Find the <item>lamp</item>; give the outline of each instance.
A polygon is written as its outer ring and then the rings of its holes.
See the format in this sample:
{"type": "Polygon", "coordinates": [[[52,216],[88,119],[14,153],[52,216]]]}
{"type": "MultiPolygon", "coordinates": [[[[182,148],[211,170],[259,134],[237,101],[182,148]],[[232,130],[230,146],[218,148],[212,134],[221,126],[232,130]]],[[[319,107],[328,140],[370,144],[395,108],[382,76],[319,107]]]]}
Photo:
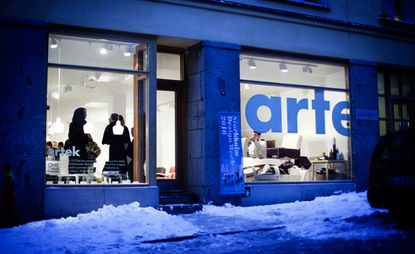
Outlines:
{"type": "Polygon", "coordinates": [[[53,123],[53,131],[56,133],[62,133],[64,130],[64,124],[62,122],[60,117],[58,116],[56,119],[55,123],[53,123]]]}
{"type": "Polygon", "coordinates": [[[304,65],[303,68],[303,72],[305,72],[312,73],[312,69],[310,65],[304,65]]]}
{"type": "Polygon", "coordinates": [[[248,62],[248,64],[249,68],[254,70],[255,68],[256,70],[256,64],[254,60],[253,59],[249,59],[248,62]]]}
{"type": "Polygon", "coordinates": [[[106,43],[108,44],[106,44],[100,49],[100,53],[103,55],[105,55],[109,52],[111,52],[113,47],[112,44],[106,43]]]}
{"type": "MultiPolygon", "coordinates": [[[[58,89],[56,93],[55,94],[55,99],[59,100],[58,101],[58,112],[56,120],[54,124],[53,125],[53,131],[56,133],[62,133],[64,130],[64,125],[62,121],[61,122],[60,111],[60,96],[61,78],[61,68],[59,68],[58,71],[58,89]]],[[[59,47],[59,55],[58,53],[59,58],[59,62],[60,62],[61,54],[61,50],[59,47]]]]}
{"type": "Polygon", "coordinates": [[[57,100],[59,100],[60,96],[59,91],[54,91],[56,92],[52,92],[51,96],[53,96],[51,97],[57,100]]]}
{"type": "Polygon", "coordinates": [[[280,63],[279,67],[281,72],[285,73],[288,72],[288,68],[284,62],[280,63]]]}
{"type": "Polygon", "coordinates": [[[65,93],[73,91],[72,90],[72,85],[71,87],[68,83],[64,88],[64,91],[65,93]]]}
{"type": "Polygon", "coordinates": [[[124,56],[128,57],[132,55],[134,52],[133,47],[131,46],[127,46],[124,53],[124,56]]]}
{"type": "Polygon", "coordinates": [[[58,43],[55,37],[52,37],[51,40],[50,48],[54,49],[58,47],[58,43]]]}

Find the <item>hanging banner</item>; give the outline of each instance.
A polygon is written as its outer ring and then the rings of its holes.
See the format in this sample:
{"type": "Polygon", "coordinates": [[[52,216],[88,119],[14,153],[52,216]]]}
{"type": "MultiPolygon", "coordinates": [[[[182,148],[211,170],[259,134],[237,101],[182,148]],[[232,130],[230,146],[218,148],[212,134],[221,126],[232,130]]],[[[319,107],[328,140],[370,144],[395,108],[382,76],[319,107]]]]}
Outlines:
{"type": "Polygon", "coordinates": [[[220,176],[220,194],[224,195],[229,194],[244,194],[244,179],[242,163],[241,129],[240,120],[240,113],[236,112],[219,112],[218,115],[219,142],[220,176]]]}

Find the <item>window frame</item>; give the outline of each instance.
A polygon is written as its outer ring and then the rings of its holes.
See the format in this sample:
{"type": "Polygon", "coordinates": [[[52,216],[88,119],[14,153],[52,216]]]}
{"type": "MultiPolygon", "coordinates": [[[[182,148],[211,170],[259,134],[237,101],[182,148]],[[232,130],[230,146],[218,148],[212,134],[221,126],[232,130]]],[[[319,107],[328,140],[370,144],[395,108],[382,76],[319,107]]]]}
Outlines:
{"type": "MultiPolygon", "coordinates": [[[[400,70],[396,69],[392,69],[385,67],[378,68],[377,73],[383,75],[384,89],[384,93],[382,94],[378,93],[378,104],[379,102],[379,98],[384,98],[385,104],[385,117],[379,117],[379,128],[382,121],[386,122],[386,132],[384,133],[379,132],[379,137],[395,131],[395,122],[401,122],[401,126],[404,121],[402,114],[402,105],[406,103],[415,103],[415,77],[410,70],[402,69],[400,70]],[[413,79],[410,94],[408,95],[403,95],[403,76],[408,76],[413,79]],[[391,76],[394,75],[398,77],[398,83],[399,95],[392,95],[391,88],[391,76]],[[400,119],[397,119],[394,113],[394,104],[398,105],[400,113],[399,114],[400,119]]],[[[377,82],[378,92],[379,90],[379,82],[377,82]]]]}

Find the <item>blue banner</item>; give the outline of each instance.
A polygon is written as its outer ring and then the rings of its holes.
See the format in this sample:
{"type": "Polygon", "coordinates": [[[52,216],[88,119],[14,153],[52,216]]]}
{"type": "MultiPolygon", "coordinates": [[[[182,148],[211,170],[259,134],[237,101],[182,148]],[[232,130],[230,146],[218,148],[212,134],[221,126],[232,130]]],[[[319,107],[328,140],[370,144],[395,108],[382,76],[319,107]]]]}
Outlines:
{"type": "Polygon", "coordinates": [[[224,195],[229,194],[244,194],[244,179],[242,161],[241,131],[240,118],[240,113],[234,112],[219,112],[218,115],[219,142],[220,172],[220,194],[224,195]]]}

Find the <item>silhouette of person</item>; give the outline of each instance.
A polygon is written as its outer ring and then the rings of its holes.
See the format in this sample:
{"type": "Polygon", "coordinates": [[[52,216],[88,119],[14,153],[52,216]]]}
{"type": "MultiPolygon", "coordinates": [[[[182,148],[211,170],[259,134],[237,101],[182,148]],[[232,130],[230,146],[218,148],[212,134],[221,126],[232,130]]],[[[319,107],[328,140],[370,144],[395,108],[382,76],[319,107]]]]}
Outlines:
{"type": "Polygon", "coordinates": [[[88,135],[84,133],[83,127],[86,123],[87,109],[80,107],[75,110],[73,116],[72,121],[69,126],[69,131],[68,136],[70,145],[69,149],[72,148],[76,153],[69,156],[70,163],[69,168],[70,173],[81,173],[79,172],[70,172],[75,169],[71,166],[71,160],[88,160],[88,154],[86,148],[89,140],[88,135]]]}
{"type": "Polygon", "coordinates": [[[6,226],[6,227],[15,225],[18,221],[18,215],[16,205],[14,186],[15,184],[15,178],[12,171],[12,165],[7,162],[4,166],[4,180],[3,195],[3,199],[1,203],[1,210],[0,214],[1,220],[1,226],[6,226]]]}
{"type": "Polygon", "coordinates": [[[126,150],[130,141],[131,143],[128,129],[125,125],[124,120],[122,116],[115,113],[112,113],[109,119],[109,123],[106,127],[103,135],[102,144],[106,144],[110,146],[109,153],[109,161],[118,161],[118,162],[122,161],[124,166],[120,167],[120,173],[125,174],[126,172],[126,160],[127,152],[126,150]],[[119,121],[123,127],[123,133],[120,135],[115,135],[113,131],[113,127],[115,126],[117,121],[119,121]]]}

